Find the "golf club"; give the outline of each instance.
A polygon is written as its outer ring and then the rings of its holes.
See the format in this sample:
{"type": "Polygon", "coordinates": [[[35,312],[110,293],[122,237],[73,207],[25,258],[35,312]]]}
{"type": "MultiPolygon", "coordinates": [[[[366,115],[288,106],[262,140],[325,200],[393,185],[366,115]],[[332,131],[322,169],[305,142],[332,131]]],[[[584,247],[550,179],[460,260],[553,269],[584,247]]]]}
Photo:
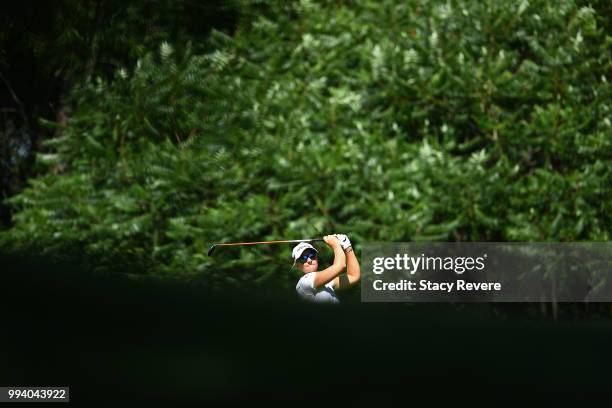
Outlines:
{"type": "Polygon", "coordinates": [[[218,243],[211,245],[208,251],[208,256],[212,256],[213,253],[218,246],[239,246],[248,245],[271,244],[296,243],[304,242],[311,243],[311,242],[324,241],[324,238],[313,238],[311,239],[285,240],[266,241],[250,242],[225,243],[218,243]]]}

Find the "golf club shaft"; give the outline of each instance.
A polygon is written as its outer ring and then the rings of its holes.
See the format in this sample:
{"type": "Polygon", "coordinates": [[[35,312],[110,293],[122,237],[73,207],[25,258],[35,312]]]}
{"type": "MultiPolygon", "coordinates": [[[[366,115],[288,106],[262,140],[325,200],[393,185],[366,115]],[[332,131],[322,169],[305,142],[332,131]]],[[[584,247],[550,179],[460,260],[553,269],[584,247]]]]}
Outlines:
{"type": "Polygon", "coordinates": [[[307,243],[320,241],[324,241],[323,238],[313,238],[309,239],[287,240],[262,241],[250,242],[223,243],[213,244],[210,248],[208,252],[209,257],[213,253],[216,247],[221,246],[243,246],[248,245],[271,244],[275,244],[294,243],[307,242],[307,243]]]}

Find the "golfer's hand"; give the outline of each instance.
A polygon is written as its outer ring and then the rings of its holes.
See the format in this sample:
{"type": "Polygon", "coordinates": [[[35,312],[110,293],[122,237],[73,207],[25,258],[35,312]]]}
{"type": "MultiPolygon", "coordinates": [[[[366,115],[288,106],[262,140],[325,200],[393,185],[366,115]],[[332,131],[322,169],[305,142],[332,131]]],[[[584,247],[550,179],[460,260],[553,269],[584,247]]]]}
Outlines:
{"type": "Polygon", "coordinates": [[[342,248],[342,246],[340,242],[336,236],[334,235],[328,235],[323,237],[325,243],[333,249],[338,248],[342,248]]]}
{"type": "Polygon", "coordinates": [[[341,245],[343,250],[346,251],[349,247],[353,246],[352,245],[349,239],[346,235],[342,234],[334,234],[338,239],[341,245]]]}

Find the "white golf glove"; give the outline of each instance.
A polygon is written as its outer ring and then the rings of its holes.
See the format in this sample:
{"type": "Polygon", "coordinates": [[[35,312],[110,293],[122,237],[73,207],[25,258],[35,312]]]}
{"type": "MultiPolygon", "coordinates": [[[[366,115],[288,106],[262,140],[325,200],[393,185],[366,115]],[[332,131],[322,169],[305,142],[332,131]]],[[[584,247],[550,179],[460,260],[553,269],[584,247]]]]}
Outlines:
{"type": "Polygon", "coordinates": [[[350,247],[352,246],[350,241],[347,235],[341,234],[334,234],[338,239],[344,251],[345,251],[350,247]]]}

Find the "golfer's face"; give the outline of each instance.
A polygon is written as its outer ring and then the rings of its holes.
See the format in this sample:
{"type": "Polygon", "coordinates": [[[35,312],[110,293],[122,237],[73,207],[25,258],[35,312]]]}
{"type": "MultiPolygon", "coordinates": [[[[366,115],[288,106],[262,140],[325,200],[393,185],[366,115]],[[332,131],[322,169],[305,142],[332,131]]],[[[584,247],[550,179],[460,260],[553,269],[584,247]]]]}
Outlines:
{"type": "Polygon", "coordinates": [[[316,272],[318,268],[318,263],[316,259],[311,259],[309,258],[303,265],[303,269],[301,269],[305,272],[303,273],[316,272]]]}
{"type": "Polygon", "coordinates": [[[305,254],[302,255],[306,257],[306,262],[299,264],[299,268],[305,273],[316,272],[318,268],[318,263],[316,253],[313,253],[309,252],[305,254]]]}

